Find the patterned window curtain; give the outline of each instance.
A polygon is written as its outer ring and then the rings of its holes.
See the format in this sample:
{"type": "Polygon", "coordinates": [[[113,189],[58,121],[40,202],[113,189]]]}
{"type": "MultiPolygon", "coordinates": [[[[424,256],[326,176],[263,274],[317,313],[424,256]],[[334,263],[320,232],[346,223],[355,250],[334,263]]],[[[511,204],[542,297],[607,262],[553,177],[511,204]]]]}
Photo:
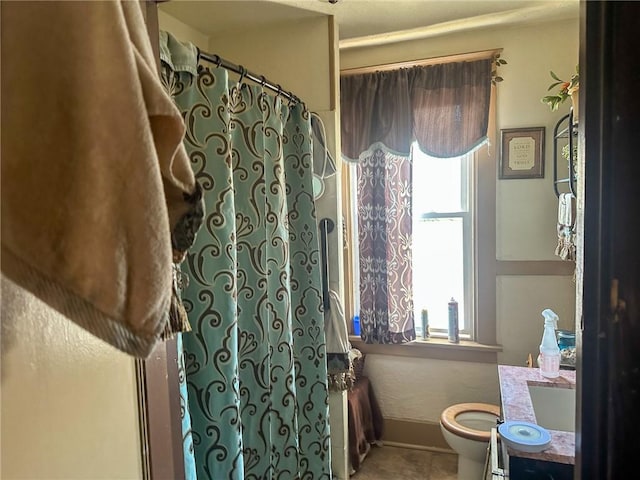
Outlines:
{"type": "Polygon", "coordinates": [[[361,336],[368,343],[397,344],[415,340],[412,280],[412,255],[411,251],[412,231],[411,202],[411,163],[410,158],[393,154],[378,148],[358,164],[358,187],[357,198],[360,275],[360,308],[361,336]]]}
{"type": "Polygon", "coordinates": [[[197,476],[201,479],[331,479],[326,360],[318,238],[312,190],[311,142],[309,113],[299,105],[287,107],[280,98],[267,95],[260,86],[230,83],[226,69],[199,67],[197,78],[182,74],[173,80],[174,96],[187,124],[185,142],[196,177],[202,187],[207,211],[203,225],[182,268],[190,280],[182,295],[194,332],[183,335],[186,377],[197,476]]]}
{"type": "Polygon", "coordinates": [[[358,164],[357,173],[358,181],[357,198],[360,274],[360,310],[361,336],[367,343],[404,343],[415,339],[412,284],[411,145],[415,139],[422,151],[436,157],[457,157],[486,142],[491,88],[491,58],[472,62],[459,62],[341,77],[341,125],[343,158],[358,164]]]}
{"type": "Polygon", "coordinates": [[[463,155],[487,140],[492,60],[488,58],[471,62],[455,62],[359,75],[342,76],[341,81],[341,127],[343,156],[348,160],[356,162],[371,154],[377,148],[409,157],[412,143],[416,139],[421,149],[430,156],[448,158],[463,155]]]}
{"type": "Polygon", "coordinates": [[[408,71],[409,81],[409,94],[411,103],[413,136],[422,151],[432,157],[447,158],[458,157],[467,153],[484,143],[487,139],[491,85],[492,59],[485,59],[472,62],[454,62],[413,68],[408,71]]]}

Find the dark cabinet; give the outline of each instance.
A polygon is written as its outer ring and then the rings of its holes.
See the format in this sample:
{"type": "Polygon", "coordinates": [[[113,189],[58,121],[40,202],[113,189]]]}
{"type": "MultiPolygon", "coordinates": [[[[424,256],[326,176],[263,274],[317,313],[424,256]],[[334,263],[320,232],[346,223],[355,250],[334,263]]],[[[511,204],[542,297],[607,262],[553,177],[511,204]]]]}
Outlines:
{"type": "Polygon", "coordinates": [[[574,476],[574,466],[570,464],[564,464],[527,458],[510,456],[509,459],[509,480],[572,480],[574,476]]]}

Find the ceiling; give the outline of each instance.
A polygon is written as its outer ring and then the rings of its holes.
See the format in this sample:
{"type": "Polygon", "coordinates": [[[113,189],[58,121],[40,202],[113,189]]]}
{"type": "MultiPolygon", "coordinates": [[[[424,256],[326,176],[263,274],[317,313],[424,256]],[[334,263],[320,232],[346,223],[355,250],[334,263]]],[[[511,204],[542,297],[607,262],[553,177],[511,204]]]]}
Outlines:
{"type": "Polygon", "coordinates": [[[327,0],[263,0],[259,1],[237,0],[212,0],[206,1],[174,0],[160,5],[162,10],[208,36],[223,35],[302,19],[313,16],[330,14],[335,16],[339,26],[340,48],[349,48],[365,44],[385,43],[467,29],[519,23],[577,18],[579,0],[356,0],[339,0],[334,5],[327,0]]]}

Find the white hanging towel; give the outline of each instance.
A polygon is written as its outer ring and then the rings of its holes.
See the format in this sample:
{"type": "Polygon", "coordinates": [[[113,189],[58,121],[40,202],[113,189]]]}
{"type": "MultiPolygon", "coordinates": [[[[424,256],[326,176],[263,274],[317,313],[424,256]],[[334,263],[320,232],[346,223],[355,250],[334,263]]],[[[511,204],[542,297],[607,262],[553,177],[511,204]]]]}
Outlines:
{"type": "Polygon", "coordinates": [[[574,217],[574,207],[575,199],[571,193],[564,193],[559,195],[558,214],[557,224],[558,244],[554,253],[564,260],[575,261],[575,254],[574,217]]]}
{"type": "Polygon", "coordinates": [[[337,293],[330,289],[329,294],[329,310],[325,312],[325,331],[327,354],[327,364],[329,389],[333,391],[341,391],[350,389],[353,383],[351,360],[349,354],[351,347],[349,340],[343,306],[337,293]]]}

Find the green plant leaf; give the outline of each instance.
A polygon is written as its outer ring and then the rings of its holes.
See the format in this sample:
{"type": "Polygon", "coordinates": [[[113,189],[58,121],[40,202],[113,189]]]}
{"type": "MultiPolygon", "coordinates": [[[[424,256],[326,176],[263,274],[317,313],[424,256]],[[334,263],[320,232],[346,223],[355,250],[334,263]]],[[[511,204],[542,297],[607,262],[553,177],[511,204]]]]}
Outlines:
{"type": "Polygon", "coordinates": [[[542,104],[543,103],[547,103],[552,111],[556,111],[557,110],[560,103],[562,103],[562,99],[561,99],[557,96],[546,96],[541,99],[542,104]]]}
{"type": "Polygon", "coordinates": [[[559,81],[554,83],[549,86],[547,91],[549,91],[553,89],[555,87],[565,82],[559,81]]]}
{"type": "Polygon", "coordinates": [[[553,71],[550,71],[550,74],[552,78],[556,80],[560,83],[563,83],[563,81],[559,78],[558,77],[553,71]]]}
{"type": "Polygon", "coordinates": [[[503,82],[503,78],[497,75],[497,68],[502,65],[507,64],[506,60],[500,58],[500,54],[496,54],[493,58],[494,63],[492,67],[491,76],[492,76],[491,81],[492,84],[495,85],[499,82],[503,82]]]}

